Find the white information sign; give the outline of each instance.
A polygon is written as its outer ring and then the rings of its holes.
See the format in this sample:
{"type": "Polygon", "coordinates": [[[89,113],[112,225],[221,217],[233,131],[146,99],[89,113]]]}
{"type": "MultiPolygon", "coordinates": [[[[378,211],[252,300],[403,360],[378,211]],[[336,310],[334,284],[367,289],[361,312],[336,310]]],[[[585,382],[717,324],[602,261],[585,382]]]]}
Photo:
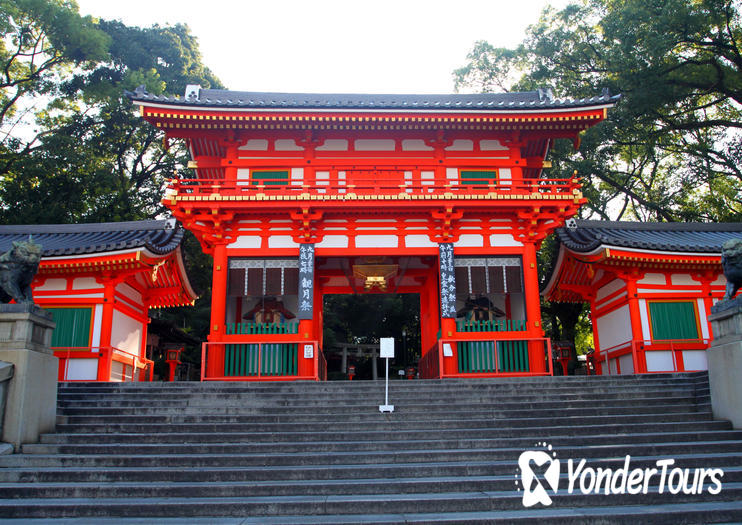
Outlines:
{"type": "Polygon", "coordinates": [[[452,357],[453,355],[452,348],[450,343],[444,343],[443,346],[443,356],[446,357],[452,357]]]}
{"type": "Polygon", "coordinates": [[[312,344],[305,344],[304,347],[304,358],[312,358],[314,357],[313,346],[312,344]]]}
{"type": "Polygon", "coordinates": [[[394,358],[394,338],[380,338],[380,358],[394,358]]]}

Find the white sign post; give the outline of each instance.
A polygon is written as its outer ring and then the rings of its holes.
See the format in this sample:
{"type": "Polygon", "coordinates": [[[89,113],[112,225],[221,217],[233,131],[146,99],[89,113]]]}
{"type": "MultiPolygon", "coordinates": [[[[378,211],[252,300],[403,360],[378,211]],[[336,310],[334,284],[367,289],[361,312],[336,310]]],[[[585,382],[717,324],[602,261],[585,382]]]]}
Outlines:
{"type": "Polygon", "coordinates": [[[388,412],[390,413],[394,411],[394,405],[390,405],[388,393],[389,385],[389,359],[394,357],[394,338],[380,338],[380,357],[385,358],[386,364],[385,396],[385,405],[379,405],[380,412],[388,412]]]}

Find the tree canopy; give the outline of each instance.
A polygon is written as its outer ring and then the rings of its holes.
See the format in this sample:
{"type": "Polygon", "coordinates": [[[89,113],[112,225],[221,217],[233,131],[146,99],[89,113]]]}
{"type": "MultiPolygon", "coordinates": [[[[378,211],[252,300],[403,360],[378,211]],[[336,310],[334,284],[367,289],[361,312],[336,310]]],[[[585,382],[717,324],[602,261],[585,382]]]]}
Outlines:
{"type": "Polygon", "coordinates": [[[583,214],[602,218],[669,221],[688,220],[739,220],[742,215],[742,143],[741,126],[742,64],[739,1],[726,0],[586,0],[571,3],[561,10],[546,8],[537,24],[529,27],[522,43],[515,49],[497,48],[484,41],[475,44],[464,66],[454,72],[457,89],[491,90],[527,90],[539,87],[551,88],[557,96],[587,97],[599,94],[604,87],[623,95],[623,100],[609,113],[607,121],[583,134],[581,149],[575,153],[567,143],[555,145],[553,177],[563,177],[577,169],[586,182],[585,192],[589,202],[583,214]]]}

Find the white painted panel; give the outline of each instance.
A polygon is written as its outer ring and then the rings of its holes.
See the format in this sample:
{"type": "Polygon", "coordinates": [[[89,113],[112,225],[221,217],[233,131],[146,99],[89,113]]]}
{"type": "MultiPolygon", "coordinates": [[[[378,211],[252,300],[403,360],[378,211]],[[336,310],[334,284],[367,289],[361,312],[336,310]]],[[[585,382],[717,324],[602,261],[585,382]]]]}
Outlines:
{"type": "Polygon", "coordinates": [[[99,304],[95,305],[93,315],[93,327],[91,347],[100,347],[100,341],[102,322],[102,315],[103,305],[99,304]]]}
{"type": "Polygon", "coordinates": [[[402,141],[402,149],[405,151],[431,151],[435,149],[425,144],[424,140],[420,139],[406,139],[402,141]]]}
{"type": "Polygon", "coordinates": [[[686,371],[695,371],[708,370],[707,354],[705,350],[684,350],[682,353],[683,357],[684,367],[686,371]]]}
{"type": "Polygon", "coordinates": [[[290,173],[291,185],[301,185],[304,177],[304,168],[291,168],[290,173]]]}
{"type": "Polygon", "coordinates": [[[701,337],[705,339],[710,338],[709,327],[708,319],[706,313],[704,299],[698,297],[697,302],[697,310],[699,314],[701,330],[701,337]]]}
{"type": "Polygon", "coordinates": [[[508,151],[508,149],[504,146],[497,140],[480,140],[480,149],[484,151],[501,150],[508,151]]]}
{"type": "Polygon", "coordinates": [[[600,317],[596,320],[600,347],[601,350],[613,347],[620,344],[631,340],[630,316],[628,304],[600,317]]]}
{"type": "Polygon", "coordinates": [[[141,294],[133,288],[127,284],[123,283],[116,287],[117,292],[131,300],[132,302],[141,307],[143,304],[143,300],[141,294]]]}
{"type": "Polygon", "coordinates": [[[508,185],[512,183],[512,172],[510,168],[502,168],[498,170],[498,180],[500,183],[508,185]]]}
{"type": "Polygon", "coordinates": [[[329,139],[324,141],[323,145],[316,148],[316,151],[344,151],[348,150],[348,141],[345,139],[329,139]]]}
{"type": "Polygon", "coordinates": [[[237,174],[236,176],[238,180],[249,180],[250,176],[250,169],[246,168],[238,168],[237,170],[237,174]]]}
{"type": "Polygon", "coordinates": [[[38,286],[34,288],[34,291],[56,291],[65,290],[67,285],[67,279],[47,279],[42,286],[38,286]]]}
{"type": "Polygon", "coordinates": [[[122,363],[114,361],[111,368],[111,381],[116,382],[122,382],[126,380],[125,374],[125,370],[127,367],[122,363]]]}
{"type": "Polygon", "coordinates": [[[94,277],[83,277],[74,279],[72,288],[77,290],[82,289],[97,289],[104,288],[102,284],[98,283],[94,277]]]}
{"type": "Polygon", "coordinates": [[[264,139],[249,139],[246,144],[237,149],[244,150],[268,150],[268,140],[264,139]]]}
{"type": "Polygon", "coordinates": [[[295,140],[291,139],[280,139],[275,141],[275,149],[278,151],[303,151],[303,148],[296,144],[295,140]]]}
{"type": "Polygon", "coordinates": [[[316,244],[316,248],[348,248],[348,237],[343,235],[325,235],[322,242],[316,244]]]}
{"type": "Polygon", "coordinates": [[[66,379],[71,380],[96,380],[97,378],[98,358],[80,358],[78,359],[71,359],[67,360],[67,366],[66,379]]]}
{"type": "Polygon", "coordinates": [[[474,147],[473,145],[473,141],[468,139],[458,139],[454,140],[452,144],[445,149],[448,151],[473,151],[474,147]]]}
{"type": "Polygon", "coordinates": [[[111,331],[111,345],[114,347],[136,355],[140,355],[142,336],[142,323],[114,309],[111,331]]]}
{"type": "Polygon", "coordinates": [[[298,248],[299,244],[295,242],[291,236],[270,236],[268,239],[268,244],[269,248],[298,248]]]}
{"type": "Polygon", "coordinates": [[[665,372],[674,370],[672,351],[647,351],[645,353],[648,372],[665,372]]]}
{"type": "Polygon", "coordinates": [[[239,236],[237,240],[229,244],[226,248],[261,248],[261,236],[239,236]]]}
{"type": "Polygon", "coordinates": [[[664,274],[654,273],[647,273],[643,278],[637,281],[637,284],[646,285],[666,285],[666,279],[664,274]]]}
{"type": "Polygon", "coordinates": [[[617,375],[618,371],[617,364],[618,360],[616,359],[610,359],[609,361],[609,365],[610,375],[617,375]]]}
{"type": "MultiPolygon", "coordinates": [[[[642,333],[642,338],[647,341],[651,340],[651,333],[649,320],[648,307],[645,299],[639,299],[638,304],[641,323],[642,333]]],[[[629,330],[631,329],[629,326],[629,330]]]]}
{"type": "Polygon", "coordinates": [[[33,295],[38,295],[39,298],[44,298],[44,297],[56,299],[60,299],[75,298],[80,299],[84,298],[97,299],[103,298],[104,295],[103,292],[97,293],[82,294],[78,293],[74,293],[59,295],[49,296],[45,296],[43,292],[33,295]]]}
{"type": "Polygon", "coordinates": [[[714,285],[725,286],[727,281],[726,280],[725,276],[723,274],[719,274],[716,280],[711,283],[711,285],[714,285]]]}
{"type": "Polygon", "coordinates": [[[395,151],[395,141],[391,139],[357,139],[354,144],[355,150],[360,151],[395,151]]]}
{"type": "Polygon", "coordinates": [[[491,246],[496,247],[519,247],[524,245],[519,241],[515,240],[511,234],[490,234],[490,242],[491,246]]]}
{"type": "Polygon", "coordinates": [[[699,285],[699,281],[694,280],[689,274],[680,273],[676,274],[671,274],[671,281],[673,285],[684,285],[697,286],[699,285]]]}
{"type": "Polygon", "coordinates": [[[428,235],[405,235],[405,246],[409,248],[437,247],[439,245],[436,243],[431,241],[428,235]]]}
{"type": "Polygon", "coordinates": [[[630,375],[634,373],[633,354],[626,354],[618,358],[620,365],[621,375],[630,375]]]}
{"type": "Polygon", "coordinates": [[[459,176],[459,172],[457,168],[446,167],[446,178],[450,180],[458,180],[459,176]]]}
{"type": "Polygon", "coordinates": [[[596,301],[600,301],[606,297],[623,288],[625,284],[623,280],[615,279],[608,283],[599,289],[596,294],[596,301]]]}
{"type": "Polygon", "coordinates": [[[484,243],[483,235],[477,234],[462,234],[459,238],[454,244],[455,247],[483,247],[484,243]]]}
{"type": "Polygon", "coordinates": [[[355,240],[356,248],[398,248],[398,237],[395,235],[358,235],[355,240]]]}

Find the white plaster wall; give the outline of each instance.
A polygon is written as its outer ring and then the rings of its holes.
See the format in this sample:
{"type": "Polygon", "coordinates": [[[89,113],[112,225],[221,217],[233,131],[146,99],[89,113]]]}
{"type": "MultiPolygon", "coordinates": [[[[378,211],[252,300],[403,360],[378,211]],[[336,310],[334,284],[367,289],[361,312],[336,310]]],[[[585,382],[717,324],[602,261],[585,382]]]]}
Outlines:
{"type": "Polygon", "coordinates": [[[633,354],[626,354],[618,358],[620,366],[621,371],[621,375],[629,375],[634,373],[633,354]]]}
{"type": "Polygon", "coordinates": [[[357,248],[398,248],[398,237],[395,235],[357,235],[355,242],[357,248]]]}
{"type": "Polygon", "coordinates": [[[83,277],[74,279],[73,283],[72,288],[76,290],[85,289],[100,289],[104,287],[102,284],[98,283],[94,277],[83,277]]]}
{"type": "Polygon", "coordinates": [[[716,280],[711,283],[712,287],[714,285],[726,286],[726,279],[722,272],[720,273],[716,280]]]}
{"type": "Polygon", "coordinates": [[[683,285],[698,286],[700,281],[693,280],[689,274],[681,273],[676,274],[671,274],[671,281],[673,285],[683,285]]]}
{"type": "Polygon", "coordinates": [[[100,342],[102,323],[102,315],[103,305],[99,304],[95,306],[93,312],[93,317],[92,321],[93,325],[92,339],[91,346],[94,347],[100,347],[100,342]]]}
{"type": "Polygon", "coordinates": [[[459,238],[454,244],[455,247],[483,247],[484,243],[483,236],[478,234],[462,234],[459,238]]]}
{"type": "Polygon", "coordinates": [[[268,239],[268,244],[269,248],[298,248],[299,244],[295,242],[291,236],[270,236],[268,239]]]}
{"type": "Polygon", "coordinates": [[[645,299],[639,299],[638,304],[641,324],[642,332],[642,338],[647,341],[651,340],[651,332],[649,318],[648,307],[645,299]]]}
{"type": "Polygon", "coordinates": [[[304,168],[291,168],[290,173],[290,184],[293,186],[301,186],[304,176],[304,168]]]}
{"type": "Polygon", "coordinates": [[[123,382],[130,378],[131,371],[131,367],[126,366],[122,363],[113,361],[111,369],[111,381],[116,382],[123,382]]]}
{"type": "Polygon", "coordinates": [[[608,283],[599,289],[596,294],[596,301],[600,301],[607,297],[613,293],[624,288],[624,281],[619,279],[615,279],[608,283]]]}
{"type": "Polygon", "coordinates": [[[686,371],[699,371],[708,370],[708,363],[706,350],[684,350],[682,353],[683,357],[684,367],[686,371]]]}
{"type": "Polygon", "coordinates": [[[498,140],[480,140],[480,150],[487,151],[500,150],[504,151],[508,151],[508,148],[504,147],[498,140]]]}
{"type": "Polygon", "coordinates": [[[500,184],[507,185],[512,185],[512,172],[510,168],[502,168],[498,170],[498,180],[500,184]]]}
{"type": "Polygon", "coordinates": [[[603,350],[631,340],[630,315],[628,305],[626,305],[600,317],[596,320],[599,339],[600,349],[603,350]]]}
{"type": "Polygon", "coordinates": [[[67,281],[66,279],[47,279],[42,286],[35,287],[33,291],[58,291],[66,289],[67,281]]]}
{"type": "Polygon", "coordinates": [[[513,238],[512,234],[490,234],[490,245],[494,247],[519,247],[524,245],[513,238]]]}
{"type": "Polygon", "coordinates": [[[231,243],[226,247],[230,248],[261,248],[261,236],[239,236],[237,240],[231,243]]]}
{"type": "Polygon", "coordinates": [[[458,139],[454,140],[452,144],[445,149],[448,151],[473,151],[474,148],[473,141],[468,139],[458,139]]]}
{"type": "Polygon", "coordinates": [[[645,353],[648,372],[665,372],[674,370],[672,351],[647,351],[645,353]]]}
{"type": "Polygon", "coordinates": [[[709,325],[708,319],[706,313],[704,299],[699,298],[696,300],[697,306],[697,310],[699,314],[699,324],[701,328],[701,338],[705,339],[710,338],[709,325]]]}
{"type": "Polygon", "coordinates": [[[431,241],[428,235],[405,235],[405,246],[411,248],[436,247],[439,245],[436,243],[431,241]]]}
{"type": "Polygon", "coordinates": [[[134,303],[141,308],[143,302],[142,295],[128,284],[123,283],[118,285],[116,289],[117,292],[129,299],[134,303]]]}
{"type": "Polygon", "coordinates": [[[136,355],[140,355],[143,329],[142,323],[114,309],[113,315],[111,341],[112,346],[136,355]]]}
{"type": "Polygon", "coordinates": [[[446,178],[450,180],[458,180],[459,176],[459,172],[457,168],[447,167],[446,170],[446,178]]]}
{"type": "Polygon", "coordinates": [[[348,151],[348,140],[344,139],[329,139],[324,141],[323,145],[316,148],[316,151],[348,151]]]}
{"type": "Polygon", "coordinates": [[[354,143],[355,150],[360,151],[395,151],[395,141],[391,139],[357,139],[354,143]]]}
{"type": "Polygon", "coordinates": [[[609,367],[610,375],[617,375],[618,371],[617,365],[618,361],[617,359],[610,359],[609,362],[609,367]]]}
{"type": "Polygon", "coordinates": [[[348,237],[343,235],[325,235],[322,242],[316,244],[316,248],[348,248],[348,237]]]}
{"type": "Polygon", "coordinates": [[[666,283],[665,275],[657,273],[647,273],[643,278],[637,281],[637,284],[646,285],[665,285],[666,283]]]}
{"type": "Polygon", "coordinates": [[[246,144],[237,149],[242,150],[268,150],[268,140],[264,139],[249,139],[246,144]]]}
{"type": "Polygon", "coordinates": [[[425,144],[424,140],[420,139],[406,139],[402,141],[402,151],[431,151],[435,149],[425,144]]]}
{"type": "Polygon", "coordinates": [[[68,359],[67,364],[66,379],[71,380],[96,380],[97,378],[98,358],[80,358],[78,359],[68,359]]]}
{"type": "Polygon", "coordinates": [[[297,145],[294,139],[279,139],[275,141],[275,149],[278,151],[303,151],[302,147],[297,145]]]}

